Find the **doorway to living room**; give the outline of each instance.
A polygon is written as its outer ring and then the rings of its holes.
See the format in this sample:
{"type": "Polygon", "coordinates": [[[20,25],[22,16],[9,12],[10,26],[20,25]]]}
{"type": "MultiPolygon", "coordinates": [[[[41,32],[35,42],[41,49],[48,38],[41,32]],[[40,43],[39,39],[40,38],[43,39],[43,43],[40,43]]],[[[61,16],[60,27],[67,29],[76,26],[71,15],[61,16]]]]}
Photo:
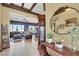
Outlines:
{"type": "Polygon", "coordinates": [[[34,42],[38,41],[39,31],[38,32],[39,27],[38,24],[38,18],[36,18],[28,16],[24,16],[19,14],[14,13],[10,13],[10,24],[9,28],[10,32],[10,47],[13,43],[22,42],[27,42],[25,43],[29,42],[36,43],[34,42]]]}

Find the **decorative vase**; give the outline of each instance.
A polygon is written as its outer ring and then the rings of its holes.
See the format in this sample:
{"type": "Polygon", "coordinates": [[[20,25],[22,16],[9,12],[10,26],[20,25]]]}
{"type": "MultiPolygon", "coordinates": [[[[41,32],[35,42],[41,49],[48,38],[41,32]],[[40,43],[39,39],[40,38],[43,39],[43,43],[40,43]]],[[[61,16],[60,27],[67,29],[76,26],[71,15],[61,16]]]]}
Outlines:
{"type": "Polygon", "coordinates": [[[48,39],[47,41],[48,43],[52,43],[52,39],[48,39]]]}

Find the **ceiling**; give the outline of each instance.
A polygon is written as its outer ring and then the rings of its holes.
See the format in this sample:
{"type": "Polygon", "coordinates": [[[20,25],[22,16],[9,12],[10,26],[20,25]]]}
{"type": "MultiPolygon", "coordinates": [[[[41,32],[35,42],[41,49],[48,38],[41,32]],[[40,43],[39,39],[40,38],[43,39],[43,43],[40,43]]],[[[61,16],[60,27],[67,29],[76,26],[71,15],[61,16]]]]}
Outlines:
{"type": "MultiPolygon", "coordinates": [[[[45,4],[43,3],[2,3],[3,6],[15,9],[21,11],[23,11],[27,13],[27,12],[38,16],[39,15],[45,15],[45,4]]],[[[38,19],[33,17],[29,17],[18,14],[10,12],[10,16],[11,20],[24,22],[37,23],[38,23],[38,19]]]]}
{"type": "Polygon", "coordinates": [[[9,5],[12,4],[17,6],[18,7],[22,7],[30,11],[41,15],[45,15],[45,12],[44,7],[45,9],[44,3],[8,3],[9,5]]]}
{"type": "Polygon", "coordinates": [[[43,3],[38,3],[32,10],[32,12],[34,12],[44,15],[45,14],[44,9],[43,3]]]}
{"type": "Polygon", "coordinates": [[[15,21],[25,22],[34,23],[38,23],[38,18],[27,16],[23,16],[23,15],[11,12],[10,13],[10,20],[15,21]]]}

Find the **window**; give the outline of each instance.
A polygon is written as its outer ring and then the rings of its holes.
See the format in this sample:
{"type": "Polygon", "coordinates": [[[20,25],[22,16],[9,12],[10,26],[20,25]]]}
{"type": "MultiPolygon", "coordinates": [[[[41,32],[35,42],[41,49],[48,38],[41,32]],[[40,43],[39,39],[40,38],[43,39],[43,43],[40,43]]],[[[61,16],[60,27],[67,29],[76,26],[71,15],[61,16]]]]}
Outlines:
{"type": "Polygon", "coordinates": [[[13,31],[17,31],[18,27],[17,25],[13,24],[13,29],[12,27],[13,31]]]}
{"type": "Polygon", "coordinates": [[[10,32],[15,31],[24,31],[24,25],[22,25],[10,24],[10,32]]]}
{"type": "Polygon", "coordinates": [[[21,25],[21,31],[24,31],[24,25],[21,25]]]}
{"type": "Polygon", "coordinates": [[[17,28],[15,28],[19,30],[17,31],[22,31],[21,26],[22,25],[17,25],[17,28]]]}
{"type": "Polygon", "coordinates": [[[11,33],[12,31],[12,24],[11,23],[9,28],[11,33]]]}
{"type": "Polygon", "coordinates": [[[29,30],[30,29],[32,28],[34,31],[35,27],[36,26],[29,26],[29,30]]]}

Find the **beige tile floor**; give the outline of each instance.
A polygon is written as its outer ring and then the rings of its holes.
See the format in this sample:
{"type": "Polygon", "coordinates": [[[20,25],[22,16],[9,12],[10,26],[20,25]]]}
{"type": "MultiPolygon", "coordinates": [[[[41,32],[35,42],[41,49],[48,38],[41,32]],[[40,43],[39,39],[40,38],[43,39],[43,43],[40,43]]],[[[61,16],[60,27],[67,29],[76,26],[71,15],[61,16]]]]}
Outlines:
{"type": "Polygon", "coordinates": [[[39,52],[37,48],[37,41],[31,42],[25,42],[24,40],[20,42],[14,42],[16,43],[11,42],[10,47],[10,48],[3,50],[5,51],[0,52],[0,56],[39,56],[39,52]]]}

